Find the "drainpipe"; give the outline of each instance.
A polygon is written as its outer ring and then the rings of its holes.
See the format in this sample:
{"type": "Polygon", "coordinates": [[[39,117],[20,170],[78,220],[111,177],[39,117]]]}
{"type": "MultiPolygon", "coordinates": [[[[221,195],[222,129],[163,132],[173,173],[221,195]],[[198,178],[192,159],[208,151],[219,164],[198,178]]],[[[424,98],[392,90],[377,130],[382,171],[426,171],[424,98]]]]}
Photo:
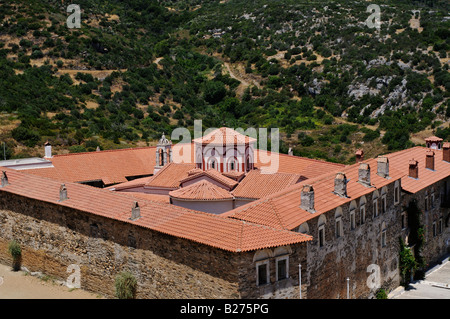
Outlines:
{"type": "Polygon", "coordinates": [[[347,299],[350,299],[349,292],[349,278],[348,276],[346,280],[347,282],[347,299]]]}
{"type": "Polygon", "coordinates": [[[299,264],[299,299],[302,299],[301,286],[301,264],[299,264]]]}

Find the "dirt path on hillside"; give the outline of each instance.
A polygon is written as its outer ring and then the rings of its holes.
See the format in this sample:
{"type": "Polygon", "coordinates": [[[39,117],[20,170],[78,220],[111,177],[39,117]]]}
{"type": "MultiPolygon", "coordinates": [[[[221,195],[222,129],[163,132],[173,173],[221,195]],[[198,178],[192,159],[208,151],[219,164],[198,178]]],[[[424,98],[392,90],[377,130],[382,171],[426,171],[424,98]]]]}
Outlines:
{"type": "Polygon", "coordinates": [[[241,71],[237,69],[228,62],[223,61],[224,65],[225,66],[227,71],[231,78],[235,79],[241,82],[241,84],[237,87],[236,92],[238,96],[242,96],[246,88],[252,85],[257,87],[257,89],[261,87],[259,83],[256,79],[252,79],[251,76],[246,76],[242,75],[241,71]]]}
{"type": "Polygon", "coordinates": [[[79,289],[74,289],[72,290],[65,286],[55,283],[50,280],[46,281],[30,275],[23,271],[13,272],[10,266],[0,264],[0,299],[102,299],[102,296],[79,289]]]}

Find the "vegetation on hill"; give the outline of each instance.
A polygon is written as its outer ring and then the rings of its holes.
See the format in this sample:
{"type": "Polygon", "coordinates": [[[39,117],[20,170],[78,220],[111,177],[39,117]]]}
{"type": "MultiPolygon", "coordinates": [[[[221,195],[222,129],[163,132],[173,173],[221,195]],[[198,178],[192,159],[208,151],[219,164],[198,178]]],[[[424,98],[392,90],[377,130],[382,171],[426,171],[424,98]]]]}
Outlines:
{"type": "Polygon", "coordinates": [[[366,1],[301,2],[290,0],[270,1],[206,0],[78,0],[82,12],[80,29],[67,28],[67,4],[58,0],[0,0],[0,140],[6,142],[7,157],[19,157],[42,152],[44,142],[49,139],[56,148],[76,152],[139,145],[157,140],[162,133],[181,126],[192,128],[194,119],[202,119],[204,127],[279,127],[282,133],[281,151],[285,152],[292,146],[294,154],[340,162],[353,162],[356,148],[363,147],[368,156],[412,146],[411,135],[426,130],[444,138],[450,137],[450,130],[446,124],[450,115],[449,100],[450,78],[449,71],[450,33],[449,4],[445,1],[380,1],[381,29],[371,29],[364,23],[369,15],[366,1]]]}

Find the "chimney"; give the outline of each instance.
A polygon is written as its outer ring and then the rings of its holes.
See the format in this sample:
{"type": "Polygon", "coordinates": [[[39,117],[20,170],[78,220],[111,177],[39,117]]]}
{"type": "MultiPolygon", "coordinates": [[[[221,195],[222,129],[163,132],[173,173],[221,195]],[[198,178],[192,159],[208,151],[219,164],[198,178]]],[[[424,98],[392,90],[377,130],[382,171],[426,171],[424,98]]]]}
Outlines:
{"type": "Polygon", "coordinates": [[[359,163],[363,161],[364,155],[364,151],[362,149],[358,149],[355,153],[356,163],[359,163]]]}
{"type": "Polygon", "coordinates": [[[433,150],[430,150],[426,152],[426,168],[432,170],[434,170],[434,156],[435,154],[433,150]]]}
{"type": "Polygon", "coordinates": [[[302,187],[301,194],[301,203],[300,208],[301,208],[311,213],[315,213],[314,204],[314,190],[312,186],[310,185],[305,185],[302,187]]]}
{"type": "Polygon", "coordinates": [[[48,140],[44,145],[45,151],[45,156],[43,157],[48,158],[52,158],[52,149],[51,145],[48,140]]]}
{"type": "Polygon", "coordinates": [[[141,217],[140,212],[140,208],[138,202],[135,201],[133,204],[132,208],[131,217],[130,219],[134,221],[135,220],[139,219],[141,217]]]}
{"type": "Polygon", "coordinates": [[[342,197],[347,197],[347,186],[346,186],[348,181],[345,174],[341,172],[340,172],[336,174],[334,182],[334,193],[339,196],[342,197]]]}
{"type": "Polygon", "coordinates": [[[377,175],[384,178],[389,178],[389,162],[388,158],[384,156],[380,156],[377,160],[377,175]]]}
{"type": "Polygon", "coordinates": [[[291,155],[292,157],[293,153],[291,146],[288,151],[288,155],[291,155]]]}
{"type": "Polygon", "coordinates": [[[96,147],[96,152],[97,152],[101,151],[99,146],[96,147]]]}
{"type": "Polygon", "coordinates": [[[0,187],[4,187],[8,185],[9,185],[8,178],[6,174],[6,171],[3,171],[1,177],[1,182],[0,187]]]}
{"type": "Polygon", "coordinates": [[[409,162],[409,177],[411,177],[417,179],[419,178],[418,173],[418,161],[413,159],[412,158],[409,162]]]}
{"type": "Polygon", "coordinates": [[[61,202],[68,199],[67,193],[67,189],[65,185],[66,184],[61,184],[59,194],[60,199],[58,200],[61,202]]]}
{"type": "Polygon", "coordinates": [[[444,144],[443,142],[443,148],[442,146],[443,152],[443,161],[450,162],[450,144],[449,142],[445,142],[444,144]]]}
{"type": "Polygon", "coordinates": [[[370,187],[371,185],[370,172],[370,168],[369,164],[365,163],[360,163],[358,171],[358,182],[362,184],[367,187],[370,187]]]}

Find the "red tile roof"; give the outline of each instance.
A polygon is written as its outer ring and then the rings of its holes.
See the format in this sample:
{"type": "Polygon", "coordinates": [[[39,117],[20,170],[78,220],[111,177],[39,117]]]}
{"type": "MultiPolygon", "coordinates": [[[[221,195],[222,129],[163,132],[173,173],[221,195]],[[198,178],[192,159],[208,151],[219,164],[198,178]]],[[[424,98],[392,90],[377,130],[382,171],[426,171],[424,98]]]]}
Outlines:
{"type": "MultiPolygon", "coordinates": [[[[59,181],[72,182],[103,181],[106,185],[127,182],[126,177],[145,175],[150,175],[154,172],[156,149],[155,147],[142,147],[144,148],[123,149],[81,153],[76,153],[61,155],[56,155],[50,158],[54,167],[50,168],[31,169],[26,171],[26,173],[54,179],[59,181]]],[[[257,150],[255,150],[255,167],[263,168],[271,164],[264,163],[272,154],[272,159],[278,163],[277,172],[300,174],[308,178],[318,176],[324,172],[338,169],[344,165],[306,158],[257,150]]],[[[179,163],[192,164],[192,170],[195,166],[193,149],[193,144],[178,144],[173,145],[173,155],[175,163],[179,163]],[[187,152],[187,154],[182,154],[182,152],[187,152]]]]}
{"type": "Polygon", "coordinates": [[[333,163],[320,160],[307,158],[284,154],[261,150],[255,150],[255,155],[256,159],[255,163],[255,167],[268,170],[271,164],[272,163],[265,163],[269,158],[273,159],[275,167],[275,171],[271,171],[274,173],[280,172],[281,173],[290,173],[299,174],[307,178],[311,178],[316,177],[328,172],[335,172],[346,166],[338,163],[333,163]]]}
{"type": "Polygon", "coordinates": [[[109,189],[110,189],[118,191],[125,190],[132,188],[138,188],[142,187],[146,184],[151,180],[152,180],[154,176],[150,176],[148,177],[138,178],[130,181],[118,184],[106,188],[109,189]]]}
{"type": "Polygon", "coordinates": [[[235,187],[238,183],[237,181],[227,177],[215,169],[207,169],[209,170],[198,172],[200,173],[190,175],[180,180],[180,184],[182,184],[186,182],[198,179],[204,177],[208,177],[231,189],[235,187]]]}
{"type": "Polygon", "coordinates": [[[195,164],[187,164],[169,163],[162,168],[151,178],[146,181],[145,187],[171,188],[177,188],[180,186],[181,180],[188,177],[188,172],[194,168],[195,164]]]}
{"type": "Polygon", "coordinates": [[[270,174],[262,174],[261,170],[257,169],[249,172],[232,192],[235,197],[240,198],[244,198],[259,199],[279,191],[291,185],[295,184],[303,177],[299,174],[278,173],[270,174]]]}
{"type": "Polygon", "coordinates": [[[178,199],[187,200],[191,200],[208,201],[234,199],[230,192],[205,180],[200,180],[200,181],[185,187],[169,192],[170,197],[178,199]]]}
{"type": "Polygon", "coordinates": [[[413,193],[420,191],[422,189],[450,176],[450,163],[443,161],[443,150],[431,150],[435,153],[434,158],[435,165],[434,163],[435,170],[426,169],[426,155],[431,149],[420,146],[408,149],[385,155],[385,156],[389,158],[390,167],[393,167],[403,172],[404,176],[401,181],[402,189],[408,192],[413,193]],[[409,163],[414,160],[418,162],[418,179],[415,179],[408,176],[409,172],[409,163]]]}
{"type": "Polygon", "coordinates": [[[50,168],[35,169],[27,170],[27,173],[44,177],[48,177],[56,180],[68,182],[83,182],[101,180],[105,185],[126,182],[126,176],[136,176],[153,174],[155,163],[155,147],[142,147],[144,148],[123,149],[82,153],[76,153],[61,155],[56,155],[49,159],[52,163],[54,167],[50,168]]]}
{"type": "Polygon", "coordinates": [[[209,145],[235,145],[251,143],[256,142],[256,139],[242,134],[230,128],[222,127],[213,131],[212,131],[204,136],[193,140],[194,143],[200,143],[204,145],[208,144],[209,145]]]}
{"type": "Polygon", "coordinates": [[[431,136],[427,138],[425,138],[425,141],[434,142],[438,142],[443,141],[443,139],[436,136],[431,136]]]}
{"type": "Polygon", "coordinates": [[[371,182],[373,187],[366,187],[358,182],[358,173],[359,163],[344,168],[340,171],[345,173],[348,181],[347,186],[347,193],[348,197],[341,197],[333,193],[334,189],[334,179],[336,173],[329,173],[316,178],[307,180],[294,185],[290,186],[283,190],[245,205],[223,214],[225,216],[277,228],[292,230],[299,226],[304,222],[319,215],[369,193],[401,178],[405,174],[390,167],[390,179],[383,178],[377,175],[377,163],[375,159],[363,161],[371,166],[371,182]],[[313,186],[315,202],[314,207],[316,213],[310,213],[300,207],[301,191],[302,187],[307,184],[313,186]]]}
{"type": "Polygon", "coordinates": [[[169,235],[186,239],[220,249],[235,252],[249,251],[310,241],[312,236],[263,226],[236,220],[216,215],[190,210],[180,207],[142,199],[138,201],[141,216],[138,220],[131,221],[131,209],[136,199],[128,194],[115,192],[108,190],[75,183],[65,183],[69,199],[59,202],[59,196],[60,182],[10,169],[0,168],[6,171],[10,185],[0,188],[0,197],[3,192],[13,193],[21,196],[72,208],[78,210],[146,228],[169,235]]]}

